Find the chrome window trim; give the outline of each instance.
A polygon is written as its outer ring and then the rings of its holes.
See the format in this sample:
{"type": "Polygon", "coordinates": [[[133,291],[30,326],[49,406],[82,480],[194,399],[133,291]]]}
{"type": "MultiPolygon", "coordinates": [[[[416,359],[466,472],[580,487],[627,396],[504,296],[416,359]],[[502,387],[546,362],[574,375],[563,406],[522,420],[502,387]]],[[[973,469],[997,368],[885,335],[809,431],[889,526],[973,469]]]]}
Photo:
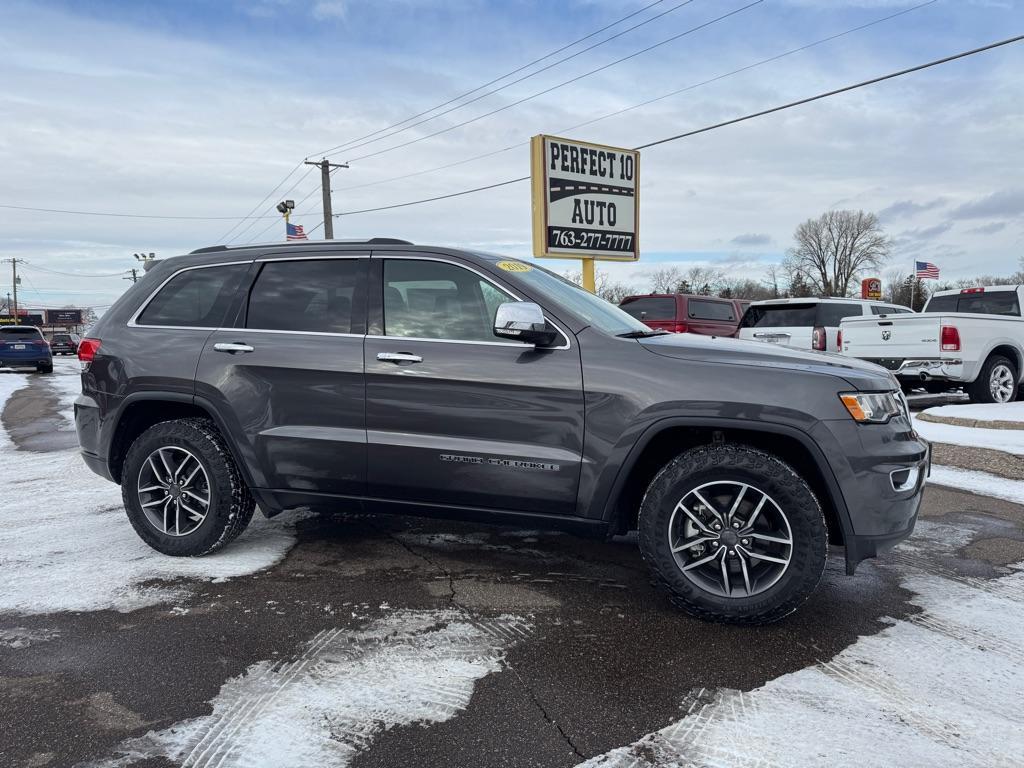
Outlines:
{"type": "Polygon", "coordinates": [[[186,266],[177,270],[166,278],[160,285],[155,288],[126,323],[127,327],[178,330],[203,330],[212,332],[217,330],[217,326],[183,326],[139,324],[137,320],[160,291],[173,279],[184,272],[201,269],[240,265],[249,265],[253,263],[252,259],[227,262],[220,262],[212,264],[186,266]]]}
{"type": "Polygon", "coordinates": [[[334,332],[312,331],[302,331],[279,329],[247,328],[218,328],[217,331],[233,332],[252,333],[278,334],[287,335],[304,335],[361,338],[367,337],[365,333],[361,334],[334,332]]]}
{"type": "MultiPolygon", "coordinates": [[[[387,260],[413,260],[434,261],[443,263],[470,271],[502,292],[511,295],[517,302],[525,300],[513,291],[498,284],[488,275],[471,266],[454,261],[450,259],[432,256],[406,255],[399,252],[386,252],[377,257],[387,260]]],[[[484,341],[453,339],[439,339],[416,337],[392,336],[385,334],[380,335],[372,334],[371,338],[380,338],[401,339],[409,341],[425,341],[464,344],[493,345],[509,347],[532,348],[538,348],[534,345],[512,342],[484,341]]],[[[539,349],[546,350],[568,350],[572,347],[569,335],[556,323],[545,314],[545,320],[553,326],[563,338],[565,343],[559,346],[543,347],[539,349]]],[[[382,273],[382,288],[383,286],[383,271],[382,273]]],[[[384,320],[386,329],[386,317],[384,320]]]]}
{"type": "Polygon", "coordinates": [[[257,263],[288,261],[332,260],[342,260],[369,259],[371,255],[368,252],[349,255],[344,254],[334,255],[322,255],[318,256],[294,254],[287,256],[275,256],[261,257],[253,260],[257,263]]]}

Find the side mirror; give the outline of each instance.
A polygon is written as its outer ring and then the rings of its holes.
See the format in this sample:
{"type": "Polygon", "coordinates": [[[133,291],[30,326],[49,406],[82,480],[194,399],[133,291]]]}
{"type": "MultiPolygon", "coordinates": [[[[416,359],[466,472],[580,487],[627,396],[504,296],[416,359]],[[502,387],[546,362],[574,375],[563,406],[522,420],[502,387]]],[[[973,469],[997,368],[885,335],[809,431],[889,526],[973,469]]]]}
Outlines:
{"type": "Polygon", "coordinates": [[[500,305],[497,309],[494,322],[493,332],[495,336],[541,346],[551,345],[557,335],[555,331],[549,329],[540,306],[531,302],[507,302],[500,305]]]}

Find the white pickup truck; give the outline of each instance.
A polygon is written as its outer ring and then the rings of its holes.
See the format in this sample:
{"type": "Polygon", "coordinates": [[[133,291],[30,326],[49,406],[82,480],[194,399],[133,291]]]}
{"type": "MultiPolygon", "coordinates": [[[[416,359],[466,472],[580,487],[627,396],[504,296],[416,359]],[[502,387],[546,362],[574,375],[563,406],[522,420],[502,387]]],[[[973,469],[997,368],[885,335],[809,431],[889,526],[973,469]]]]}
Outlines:
{"type": "Polygon", "coordinates": [[[921,313],[883,316],[844,318],[841,323],[842,354],[880,364],[894,373],[906,390],[922,386],[932,393],[963,387],[973,402],[1003,403],[1015,400],[1024,372],[1024,319],[1020,310],[1024,304],[1024,286],[987,286],[960,290],[939,291],[932,296],[921,313]]]}

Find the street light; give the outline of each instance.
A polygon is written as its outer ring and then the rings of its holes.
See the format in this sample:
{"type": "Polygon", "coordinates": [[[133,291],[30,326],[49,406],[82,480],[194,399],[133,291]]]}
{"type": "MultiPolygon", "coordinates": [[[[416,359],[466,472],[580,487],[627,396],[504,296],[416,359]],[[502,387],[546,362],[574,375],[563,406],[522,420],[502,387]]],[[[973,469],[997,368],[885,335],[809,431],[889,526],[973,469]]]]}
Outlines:
{"type": "Polygon", "coordinates": [[[155,253],[151,252],[148,253],[142,252],[133,254],[134,258],[141,263],[144,271],[148,271],[152,267],[156,260],[155,253]]]}

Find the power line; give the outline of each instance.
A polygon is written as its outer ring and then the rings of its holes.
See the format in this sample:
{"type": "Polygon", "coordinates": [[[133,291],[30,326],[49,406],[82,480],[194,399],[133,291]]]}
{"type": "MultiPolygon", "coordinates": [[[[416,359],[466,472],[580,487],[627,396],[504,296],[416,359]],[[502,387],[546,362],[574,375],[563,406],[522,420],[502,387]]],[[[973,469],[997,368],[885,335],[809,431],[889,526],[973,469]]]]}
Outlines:
{"type": "MultiPolygon", "coordinates": [[[[73,215],[98,216],[105,217],[167,220],[232,220],[238,218],[237,216],[185,216],[137,214],[60,209],[34,207],[4,204],[0,204],[0,209],[5,209],[73,215]]],[[[260,216],[255,218],[272,218],[269,216],[260,216]]]]}
{"type": "MultiPolygon", "coordinates": [[[[634,150],[645,149],[771,114],[906,75],[1024,40],[1024,34],[983,46],[860,82],[760,111],[636,146],[634,150]]],[[[451,198],[488,190],[528,180],[531,176],[524,176],[463,191],[391,205],[334,214],[336,217],[388,210],[451,198]]]]}
{"type": "Polygon", "coordinates": [[[321,155],[334,150],[345,148],[352,144],[366,139],[442,108],[476,92],[486,88],[566,50],[652,8],[665,0],[656,0],[609,24],[555,50],[487,82],[424,111],[372,132],[366,135],[343,143],[322,152],[314,153],[310,156],[321,155]]]}
{"type": "MultiPolygon", "coordinates": [[[[389,133],[383,133],[390,128],[382,129],[366,136],[331,148],[323,153],[316,153],[325,155],[342,151],[350,151],[385,139],[394,136],[463,108],[549,70],[629,33],[641,27],[651,23],[691,3],[695,0],[684,0],[664,11],[589,46],[509,82],[499,87],[481,94],[467,101],[453,106],[438,113],[412,123],[389,133]],[[372,138],[377,134],[383,134],[372,138]]],[[[462,95],[469,95],[485,87],[486,85],[462,95]]],[[[440,108],[436,107],[416,117],[419,117],[440,108]]],[[[633,16],[652,6],[648,7],[629,15],[633,16]]],[[[454,99],[444,104],[449,104],[459,99],[454,99]]],[[[398,123],[392,128],[402,124],[398,123]]],[[[527,67],[521,67],[519,71],[527,67]]]]}
{"type": "Polygon", "coordinates": [[[39,266],[28,262],[24,266],[31,270],[63,276],[90,278],[105,278],[123,276],[129,270],[124,270],[114,273],[105,273],[91,274],[67,272],[61,271],[39,266]]]}
{"type": "Polygon", "coordinates": [[[258,203],[251,209],[249,213],[234,225],[218,240],[223,242],[239,225],[243,224],[248,219],[262,206],[266,203],[280,187],[284,185],[293,174],[302,167],[302,163],[299,163],[258,203]]]}
{"type": "Polygon", "coordinates": [[[423,136],[389,147],[349,159],[349,163],[374,157],[429,139],[489,117],[559,89],[597,73],[603,71],[662,46],[675,41],[751,8],[761,4],[765,0],[752,0],[754,1],[728,12],[709,21],[696,26],[621,58],[520,99],[498,108],[423,136]]]}
{"type": "MultiPolygon", "coordinates": [[[[298,178],[288,190],[283,193],[280,197],[286,199],[312,171],[312,168],[307,168],[305,172],[298,178]]],[[[258,219],[268,217],[251,217],[250,223],[240,230],[227,241],[228,243],[241,238],[243,234],[249,230],[254,225],[258,219]]],[[[264,200],[270,199],[271,195],[268,195],[264,200]]],[[[300,162],[299,167],[301,167],[303,163],[300,162]]]]}
{"type": "MultiPolygon", "coordinates": [[[[928,0],[922,3],[886,16],[786,51],[703,81],[689,85],[644,101],[556,131],[559,135],[647,106],[651,104],[776,61],[781,59],[893,19],[936,3],[939,0],[928,0]]],[[[350,191],[402,180],[459,166],[478,160],[487,158],[530,145],[528,140],[499,149],[431,168],[371,182],[340,188],[339,191],[350,191]]]]}

